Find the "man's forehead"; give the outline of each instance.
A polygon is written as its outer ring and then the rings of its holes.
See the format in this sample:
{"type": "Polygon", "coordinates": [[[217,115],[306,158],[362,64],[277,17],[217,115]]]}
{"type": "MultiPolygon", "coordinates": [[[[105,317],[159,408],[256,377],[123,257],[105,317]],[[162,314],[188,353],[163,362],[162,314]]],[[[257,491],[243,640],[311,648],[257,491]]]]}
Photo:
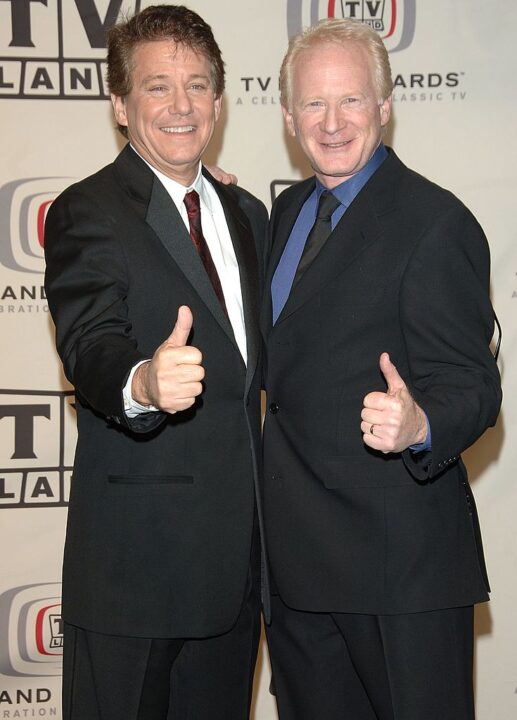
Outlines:
{"type": "Polygon", "coordinates": [[[356,60],[364,62],[369,56],[368,50],[363,44],[356,41],[351,40],[349,41],[322,41],[309,46],[300,50],[296,56],[294,64],[309,62],[313,62],[315,57],[332,56],[338,62],[342,61],[346,58],[350,60],[356,60]]]}
{"type": "Polygon", "coordinates": [[[206,56],[193,47],[184,43],[177,43],[173,38],[164,38],[155,40],[146,40],[138,42],[134,47],[132,53],[133,62],[137,64],[142,62],[162,59],[164,61],[171,60],[197,62],[208,65],[209,62],[206,56]]]}
{"type": "Polygon", "coordinates": [[[325,84],[332,83],[341,86],[350,82],[355,86],[362,87],[366,85],[374,84],[374,65],[367,49],[361,44],[354,41],[343,42],[323,42],[301,50],[294,60],[292,67],[293,92],[297,92],[300,86],[314,85],[321,82],[325,84]]]}

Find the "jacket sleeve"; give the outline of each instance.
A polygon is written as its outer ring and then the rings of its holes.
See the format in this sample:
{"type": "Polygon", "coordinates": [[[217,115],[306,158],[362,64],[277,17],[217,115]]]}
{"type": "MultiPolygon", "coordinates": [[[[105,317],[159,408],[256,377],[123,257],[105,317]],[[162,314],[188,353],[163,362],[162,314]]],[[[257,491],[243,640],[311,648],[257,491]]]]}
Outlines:
{"type": "Polygon", "coordinates": [[[418,480],[430,479],[444,470],[490,426],[495,425],[501,402],[500,375],[489,346],[494,328],[494,314],[489,297],[490,256],[487,241],[480,226],[470,212],[460,203],[456,203],[432,222],[418,242],[403,276],[399,301],[400,318],[408,359],[408,383],[414,398],[427,415],[431,427],[432,447],[430,452],[415,454],[408,450],[403,455],[407,467],[418,480]]]}
{"type": "Polygon", "coordinates": [[[127,309],[128,277],[125,255],[112,218],[106,216],[93,198],[73,187],[55,200],[48,213],[45,229],[45,248],[46,266],[45,285],[49,306],[56,328],[56,343],[66,377],[74,386],[81,401],[113,422],[139,432],[152,429],[165,420],[165,413],[147,413],[131,420],[124,415],[122,391],[131,369],[137,362],[146,358],[138,350],[127,309]]]}

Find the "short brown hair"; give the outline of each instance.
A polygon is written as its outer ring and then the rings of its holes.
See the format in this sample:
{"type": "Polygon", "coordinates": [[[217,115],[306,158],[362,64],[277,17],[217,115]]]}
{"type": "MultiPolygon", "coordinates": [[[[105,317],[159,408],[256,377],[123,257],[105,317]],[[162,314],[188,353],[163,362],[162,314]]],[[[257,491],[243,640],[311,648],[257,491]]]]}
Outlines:
{"type": "Polygon", "coordinates": [[[379,35],[367,25],[354,20],[346,19],[326,19],[293,37],[290,41],[288,49],[281,66],[280,75],[281,103],[287,110],[291,110],[292,92],[292,79],[294,63],[301,52],[329,43],[333,43],[344,46],[348,43],[356,43],[365,49],[371,61],[374,84],[379,97],[377,101],[383,101],[391,95],[393,88],[389,59],[387,51],[379,35]]]}
{"type": "MultiPolygon", "coordinates": [[[[114,25],[107,33],[107,82],[110,93],[122,97],[128,94],[132,88],[133,52],[138,43],[170,39],[176,44],[190,49],[206,57],[210,65],[210,79],[215,96],[220,97],[224,91],[225,81],[225,71],[220,49],[214,38],[211,28],[198,14],[184,6],[178,5],[157,5],[148,7],[124,22],[114,25]]],[[[119,125],[119,130],[127,137],[127,128],[119,125]]]]}

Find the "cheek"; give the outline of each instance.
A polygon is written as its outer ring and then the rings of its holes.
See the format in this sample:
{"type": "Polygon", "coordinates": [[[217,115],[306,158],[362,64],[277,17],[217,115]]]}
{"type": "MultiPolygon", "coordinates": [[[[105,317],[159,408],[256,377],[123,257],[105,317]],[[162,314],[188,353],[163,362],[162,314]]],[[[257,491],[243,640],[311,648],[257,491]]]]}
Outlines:
{"type": "Polygon", "coordinates": [[[301,118],[293,127],[294,130],[293,135],[295,135],[299,138],[301,142],[310,142],[315,134],[316,129],[315,125],[310,118],[301,118]]]}
{"type": "Polygon", "coordinates": [[[381,126],[381,119],[380,114],[375,114],[370,117],[365,119],[363,123],[365,127],[372,135],[377,134],[380,130],[381,126]]]}

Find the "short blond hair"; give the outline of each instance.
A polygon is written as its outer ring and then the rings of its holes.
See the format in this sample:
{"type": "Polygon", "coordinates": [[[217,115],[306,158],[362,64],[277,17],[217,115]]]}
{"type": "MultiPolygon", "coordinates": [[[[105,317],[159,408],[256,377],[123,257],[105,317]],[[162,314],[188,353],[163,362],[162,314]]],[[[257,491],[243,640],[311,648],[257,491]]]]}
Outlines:
{"type": "Polygon", "coordinates": [[[289,110],[291,109],[293,67],[299,55],[304,51],[326,44],[333,43],[344,46],[350,43],[357,44],[364,48],[371,61],[371,67],[375,87],[378,93],[377,101],[383,101],[391,95],[393,88],[390,63],[387,51],[380,37],[370,26],[354,20],[346,19],[324,19],[314,26],[308,28],[291,38],[287,52],[283,60],[280,72],[280,80],[281,102],[282,106],[289,110]]]}

